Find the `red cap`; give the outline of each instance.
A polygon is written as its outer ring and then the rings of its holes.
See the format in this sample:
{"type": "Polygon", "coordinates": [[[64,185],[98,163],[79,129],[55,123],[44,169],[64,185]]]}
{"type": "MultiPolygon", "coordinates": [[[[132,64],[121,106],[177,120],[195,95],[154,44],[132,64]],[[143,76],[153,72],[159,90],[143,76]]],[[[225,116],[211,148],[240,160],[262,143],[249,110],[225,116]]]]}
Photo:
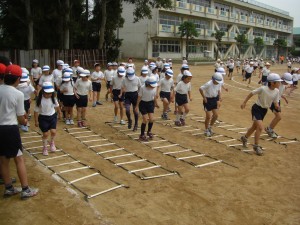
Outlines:
{"type": "Polygon", "coordinates": [[[10,75],[18,76],[21,77],[22,75],[22,70],[20,66],[12,64],[12,65],[7,66],[6,69],[5,74],[10,75]]]}
{"type": "Polygon", "coordinates": [[[0,63],[0,74],[5,74],[6,68],[6,66],[4,64],[0,63]]]}

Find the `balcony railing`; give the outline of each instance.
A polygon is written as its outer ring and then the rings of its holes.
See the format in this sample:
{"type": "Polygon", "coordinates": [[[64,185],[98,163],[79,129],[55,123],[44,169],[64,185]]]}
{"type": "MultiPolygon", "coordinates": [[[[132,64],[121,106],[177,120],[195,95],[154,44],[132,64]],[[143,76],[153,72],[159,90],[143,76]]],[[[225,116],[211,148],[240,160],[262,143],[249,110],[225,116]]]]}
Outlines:
{"type": "Polygon", "coordinates": [[[204,12],[204,7],[203,7],[199,5],[194,5],[194,6],[193,10],[196,11],[200,12],[204,12]]]}
{"type": "Polygon", "coordinates": [[[207,7],[206,9],[206,13],[213,14],[215,15],[216,13],[215,14],[215,10],[216,9],[207,7]]]}
{"type": "Polygon", "coordinates": [[[172,25],[160,24],[160,30],[161,32],[165,32],[169,33],[174,32],[174,25],[172,25]]]}

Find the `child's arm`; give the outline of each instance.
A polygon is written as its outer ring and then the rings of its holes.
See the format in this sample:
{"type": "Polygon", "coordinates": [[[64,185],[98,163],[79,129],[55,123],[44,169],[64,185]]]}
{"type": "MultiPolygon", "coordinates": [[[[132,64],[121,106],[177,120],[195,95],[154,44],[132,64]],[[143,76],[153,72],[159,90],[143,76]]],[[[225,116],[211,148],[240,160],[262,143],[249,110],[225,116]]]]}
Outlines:
{"type": "Polygon", "coordinates": [[[57,107],[55,107],[55,109],[58,114],[58,118],[61,119],[61,110],[59,106],[57,107]]]}
{"type": "Polygon", "coordinates": [[[288,102],[287,98],[283,95],[281,96],[283,100],[284,99],[287,105],[288,103],[288,102]]]}
{"type": "Polygon", "coordinates": [[[200,88],[199,87],[199,91],[201,95],[203,98],[203,102],[206,103],[207,103],[207,100],[205,95],[204,94],[203,90],[200,88]]]}
{"type": "Polygon", "coordinates": [[[175,92],[173,86],[171,89],[170,101],[173,103],[174,103],[175,96],[175,92]]]}
{"type": "Polygon", "coordinates": [[[241,106],[241,109],[244,109],[248,100],[253,96],[252,92],[250,93],[249,94],[244,101],[241,106]]]}
{"type": "Polygon", "coordinates": [[[189,100],[192,101],[191,91],[188,91],[189,100]]]}
{"type": "MultiPolygon", "coordinates": [[[[138,96],[137,103],[135,109],[135,111],[138,111],[139,104],[141,100],[141,96],[138,96]]],[[[156,99],[155,98],[155,100],[156,100],[156,99]]]]}
{"type": "Polygon", "coordinates": [[[281,112],[281,109],[278,102],[276,102],[278,101],[274,102],[275,109],[279,112],[281,112]]]}
{"type": "Polygon", "coordinates": [[[34,112],[35,126],[38,127],[39,127],[39,124],[38,119],[39,113],[35,111],[34,112]]]}
{"type": "Polygon", "coordinates": [[[157,98],[154,98],[154,101],[155,107],[159,108],[159,106],[157,102],[157,98]]]}
{"type": "Polygon", "coordinates": [[[222,101],[222,97],[220,89],[218,92],[219,100],[220,101],[222,101]]]}
{"type": "Polygon", "coordinates": [[[227,92],[228,92],[228,88],[225,87],[225,84],[222,84],[221,88],[222,86],[222,90],[223,89],[227,92]]]}
{"type": "Polygon", "coordinates": [[[90,103],[92,100],[92,91],[90,89],[88,93],[89,99],[90,103]]]}

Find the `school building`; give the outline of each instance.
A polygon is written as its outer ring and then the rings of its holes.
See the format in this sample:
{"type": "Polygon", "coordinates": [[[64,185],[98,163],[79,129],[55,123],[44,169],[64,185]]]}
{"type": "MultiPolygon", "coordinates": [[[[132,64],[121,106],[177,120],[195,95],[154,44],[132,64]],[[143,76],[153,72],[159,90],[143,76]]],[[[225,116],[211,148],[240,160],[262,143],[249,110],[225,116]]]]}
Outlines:
{"type": "MultiPolygon", "coordinates": [[[[137,23],[133,23],[133,14],[134,6],[123,3],[123,13],[122,15],[125,20],[124,27],[119,29],[119,38],[123,39],[121,50],[122,57],[151,58],[157,57],[179,59],[186,55],[186,41],[180,37],[178,26],[184,21],[190,21],[194,23],[200,35],[189,42],[189,58],[202,59],[207,57],[214,58],[217,50],[216,40],[212,35],[217,29],[225,32],[219,48],[219,54],[220,58],[237,57],[240,55],[244,58],[248,57],[269,58],[277,55],[277,51],[273,44],[274,40],[279,38],[287,40],[287,46],[291,47],[293,39],[293,19],[288,12],[282,10],[253,0],[172,0],[174,6],[172,10],[160,8],[152,10],[152,20],[145,19],[137,23]],[[239,34],[246,34],[249,44],[243,45],[239,49],[234,38],[239,34]],[[264,46],[256,46],[253,40],[257,37],[261,37],[264,42],[264,46]]],[[[285,54],[284,51],[278,54],[285,54]]]]}

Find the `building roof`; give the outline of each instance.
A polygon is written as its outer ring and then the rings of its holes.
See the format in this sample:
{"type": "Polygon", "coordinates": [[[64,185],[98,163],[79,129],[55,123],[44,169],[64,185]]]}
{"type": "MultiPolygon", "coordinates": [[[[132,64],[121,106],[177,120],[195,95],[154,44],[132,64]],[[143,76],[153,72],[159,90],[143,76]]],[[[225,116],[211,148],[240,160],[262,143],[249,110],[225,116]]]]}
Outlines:
{"type": "Polygon", "coordinates": [[[300,35],[300,27],[294,27],[293,30],[293,34],[296,35],[300,35]]]}

